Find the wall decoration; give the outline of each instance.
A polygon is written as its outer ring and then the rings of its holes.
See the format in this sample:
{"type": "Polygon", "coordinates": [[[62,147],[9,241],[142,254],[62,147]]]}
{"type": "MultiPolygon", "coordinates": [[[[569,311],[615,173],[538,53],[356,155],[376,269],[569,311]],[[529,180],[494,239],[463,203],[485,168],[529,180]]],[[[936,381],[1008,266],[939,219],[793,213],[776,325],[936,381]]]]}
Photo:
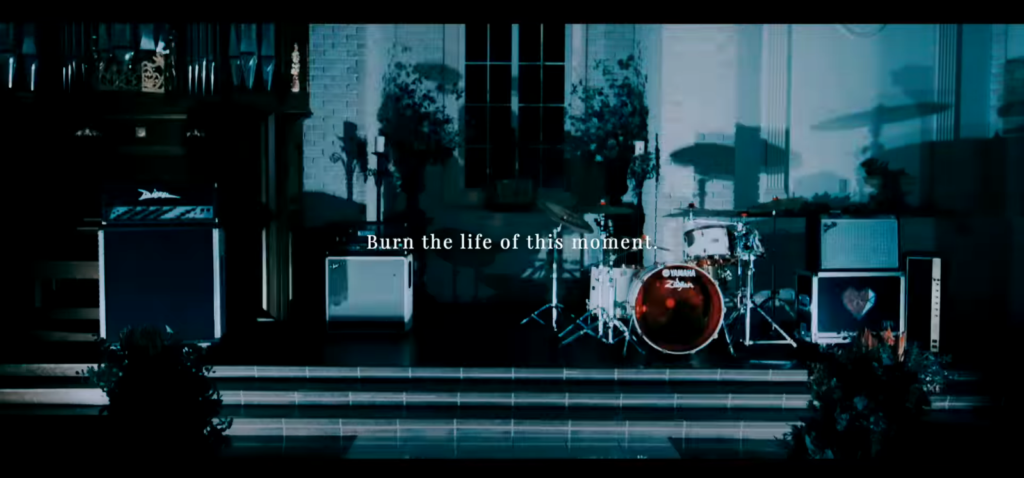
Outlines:
{"type": "Polygon", "coordinates": [[[76,132],[74,136],[81,137],[95,137],[100,136],[100,133],[94,130],[88,128],[84,128],[76,132]]]}

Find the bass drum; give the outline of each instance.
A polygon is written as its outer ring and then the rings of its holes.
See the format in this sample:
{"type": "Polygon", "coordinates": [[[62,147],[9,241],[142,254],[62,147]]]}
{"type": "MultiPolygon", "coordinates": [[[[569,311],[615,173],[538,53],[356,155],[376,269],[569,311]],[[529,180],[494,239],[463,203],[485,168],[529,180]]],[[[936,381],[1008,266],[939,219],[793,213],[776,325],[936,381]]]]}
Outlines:
{"type": "Polygon", "coordinates": [[[643,338],[650,346],[665,354],[682,355],[694,353],[703,348],[715,338],[723,324],[725,310],[723,296],[715,280],[706,272],[695,266],[679,264],[650,267],[642,273],[632,287],[629,296],[633,302],[633,319],[643,338]]]}

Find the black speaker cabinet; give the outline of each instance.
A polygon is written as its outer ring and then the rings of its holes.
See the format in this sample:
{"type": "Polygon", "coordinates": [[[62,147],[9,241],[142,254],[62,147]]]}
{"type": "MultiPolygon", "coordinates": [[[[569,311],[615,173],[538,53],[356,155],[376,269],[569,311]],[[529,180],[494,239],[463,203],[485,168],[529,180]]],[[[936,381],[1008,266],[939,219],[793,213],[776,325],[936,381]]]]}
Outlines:
{"type": "Polygon", "coordinates": [[[895,334],[901,334],[906,329],[905,278],[902,272],[798,272],[796,290],[797,300],[797,313],[800,337],[813,343],[824,344],[848,342],[851,337],[861,333],[866,329],[878,332],[889,330],[895,334]]]}
{"type": "Polygon", "coordinates": [[[100,336],[115,342],[124,328],[150,325],[172,329],[176,338],[187,342],[206,343],[219,339],[224,331],[224,289],[222,233],[218,228],[201,226],[189,227],[176,226],[148,227],[105,228],[99,232],[100,322],[100,336]]]}
{"type": "Polygon", "coordinates": [[[907,256],[906,261],[907,293],[906,304],[907,330],[907,341],[918,344],[922,349],[936,353],[940,351],[941,288],[942,262],[940,258],[920,256],[907,256]]]}

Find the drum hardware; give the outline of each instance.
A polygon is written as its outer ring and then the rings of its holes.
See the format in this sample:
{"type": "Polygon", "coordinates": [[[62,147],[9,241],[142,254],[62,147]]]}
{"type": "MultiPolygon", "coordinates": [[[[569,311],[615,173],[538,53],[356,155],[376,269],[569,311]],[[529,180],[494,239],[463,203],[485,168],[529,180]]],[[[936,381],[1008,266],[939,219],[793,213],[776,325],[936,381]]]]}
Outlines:
{"type": "MultiPolygon", "coordinates": [[[[558,301],[558,281],[559,271],[558,262],[559,256],[557,247],[552,250],[552,282],[551,286],[552,294],[551,302],[537,310],[521,321],[521,326],[534,319],[544,325],[544,320],[538,316],[545,311],[550,309],[552,314],[552,326],[557,334],[558,311],[564,308],[558,301]]],[[[552,237],[557,239],[561,232],[563,225],[561,222],[558,226],[553,229],[552,237]]]]}
{"type": "Polygon", "coordinates": [[[559,334],[560,339],[571,333],[573,333],[560,344],[564,346],[584,335],[592,335],[607,344],[614,344],[624,338],[627,342],[623,350],[624,356],[628,351],[628,343],[632,342],[642,354],[643,350],[636,344],[632,326],[628,327],[621,320],[628,315],[629,292],[638,270],[633,268],[623,267],[614,268],[606,266],[599,266],[591,269],[591,295],[587,302],[588,312],[559,334]]]}
{"type": "MultiPolygon", "coordinates": [[[[764,302],[756,303],[753,299],[753,279],[755,271],[754,263],[756,256],[752,254],[746,254],[738,263],[739,275],[745,278],[745,284],[741,289],[738,303],[739,307],[733,311],[733,315],[730,320],[734,319],[737,314],[744,314],[744,345],[788,344],[796,348],[796,343],[776,322],[763,308],[764,302]],[[752,313],[755,309],[784,339],[778,340],[752,340],[750,335],[752,313]],[[743,262],[748,266],[743,270],[743,262]]],[[[770,298],[778,295],[773,291],[770,298]]]]}
{"type": "Polygon", "coordinates": [[[579,329],[575,334],[563,340],[559,347],[567,345],[583,335],[592,335],[606,344],[613,345],[620,340],[626,340],[622,351],[623,357],[627,355],[631,343],[641,354],[645,354],[644,350],[640,347],[635,338],[635,324],[631,319],[627,327],[623,321],[613,318],[603,309],[589,311],[583,315],[571,326],[559,334],[559,339],[571,331],[579,329]]]}

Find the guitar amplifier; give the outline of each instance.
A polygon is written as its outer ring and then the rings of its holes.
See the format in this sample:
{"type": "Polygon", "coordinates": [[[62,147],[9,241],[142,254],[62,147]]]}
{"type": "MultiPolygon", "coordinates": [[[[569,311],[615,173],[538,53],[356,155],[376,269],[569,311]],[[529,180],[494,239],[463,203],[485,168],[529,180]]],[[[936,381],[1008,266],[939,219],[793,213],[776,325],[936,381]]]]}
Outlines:
{"type": "Polygon", "coordinates": [[[941,274],[942,264],[941,259],[934,257],[908,256],[906,260],[907,292],[906,304],[907,330],[907,341],[918,344],[922,349],[927,349],[934,353],[938,353],[940,349],[940,336],[941,274]]]}
{"type": "Polygon", "coordinates": [[[408,251],[376,251],[361,253],[353,251],[342,255],[327,256],[325,263],[326,283],[326,318],[328,330],[335,330],[353,327],[408,331],[411,326],[413,311],[413,257],[408,251]]]}
{"type": "Polygon", "coordinates": [[[215,204],[216,185],[196,188],[106,187],[102,223],[99,233],[100,337],[116,341],[122,329],[148,325],[171,328],[176,338],[188,342],[209,343],[220,338],[225,328],[223,237],[217,223],[215,204]]]}
{"type": "Polygon", "coordinates": [[[888,216],[857,218],[843,218],[826,215],[808,220],[807,230],[809,235],[807,243],[808,266],[811,271],[866,270],[900,270],[899,220],[895,217],[888,216]]]}
{"type": "Polygon", "coordinates": [[[860,335],[866,329],[876,332],[890,331],[896,336],[906,331],[906,281],[902,272],[841,272],[837,271],[821,272],[801,272],[797,273],[796,285],[798,333],[801,338],[813,343],[828,344],[848,342],[852,336],[860,335]]]}

